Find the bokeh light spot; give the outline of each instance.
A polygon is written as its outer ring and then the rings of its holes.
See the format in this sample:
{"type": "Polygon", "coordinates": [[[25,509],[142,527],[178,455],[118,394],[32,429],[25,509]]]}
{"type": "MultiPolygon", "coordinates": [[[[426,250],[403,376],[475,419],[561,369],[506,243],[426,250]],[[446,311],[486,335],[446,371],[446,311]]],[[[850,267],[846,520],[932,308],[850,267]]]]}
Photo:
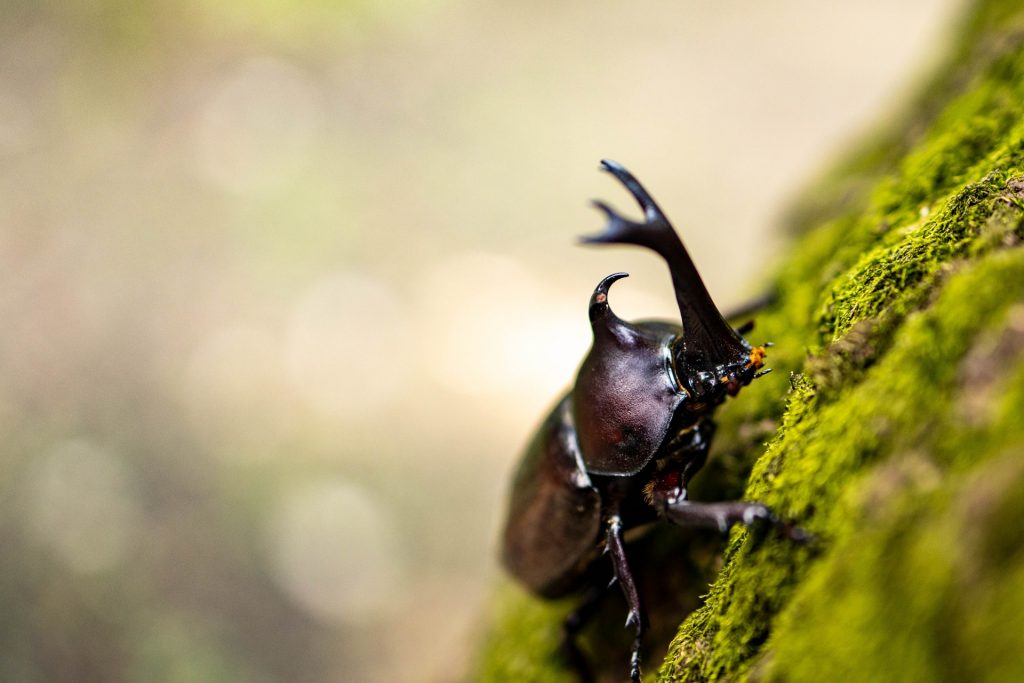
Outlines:
{"type": "Polygon", "coordinates": [[[347,481],[335,480],[298,486],[284,495],[277,507],[268,531],[269,550],[275,575],[284,592],[312,616],[331,623],[354,622],[366,617],[381,617],[402,603],[397,539],[387,510],[367,490],[347,481]]]}
{"type": "Polygon", "coordinates": [[[436,382],[454,390],[471,395],[506,395],[511,392],[547,400],[570,380],[574,369],[588,345],[590,334],[586,321],[586,294],[581,295],[581,303],[560,298],[535,275],[514,259],[494,254],[466,251],[431,266],[422,281],[418,339],[422,340],[423,353],[429,360],[422,365],[436,382]]]}
{"type": "Polygon", "coordinates": [[[205,338],[192,354],[183,381],[183,389],[193,429],[202,442],[221,456],[246,460],[271,453],[284,436],[291,416],[278,341],[269,331],[242,323],[232,323],[221,327],[205,338]]]}
{"type": "Polygon", "coordinates": [[[0,152],[16,150],[27,145],[33,136],[33,117],[29,106],[25,99],[19,96],[13,84],[0,79],[0,152]]]}
{"type": "Polygon", "coordinates": [[[66,566],[79,573],[90,574],[111,568],[123,559],[129,545],[137,535],[140,513],[133,484],[124,464],[111,453],[86,440],[71,440],[60,444],[34,462],[27,472],[26,489],[28,496],[29,527],[39,541],[50,549],[66,566]]]}
{"type": "Polygon", "coordinates": [[[285,365],[296,390],[316,409],[329,416],[358,418],[371,414],[395,395],[399,388],[403,373],[401,365],[403,346],[412,344],[407,334],[406,316],[398,299],[384,283],[368,276],[352,273],[340,273],[324,277],[302,295],[292,309],[286,333],[285,365]]]}
{"type": "Polygon", "coordinates": [[[258,193],[278,186],[293,178],[308,160],[317,140],[323,132],[326,115],[325,98],[318,83],[308,74],[293,64],[275,57],[261,56],[243,63],[219,86],[198,113],[193,136],[198,175],[220,189],[241,194],[258,193]]]}

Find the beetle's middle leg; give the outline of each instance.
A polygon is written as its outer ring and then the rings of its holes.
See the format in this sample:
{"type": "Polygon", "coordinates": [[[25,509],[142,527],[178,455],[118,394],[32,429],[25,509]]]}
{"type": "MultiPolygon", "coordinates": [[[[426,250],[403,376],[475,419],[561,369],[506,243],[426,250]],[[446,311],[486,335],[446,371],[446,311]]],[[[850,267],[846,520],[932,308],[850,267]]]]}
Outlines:
{"type": "Polygon", "coordinates": [[[615,578],[620,585],[629,607],[629,612],[625,624],[627,628],[631,625],[635,627],[635,636],[630,665],[630,676],[633,683],[640,683],[640,650],[643,632],[646,626],[646,615],[642,606],[633,576],[629,568],[624,547],[622,533],[622,523],[618,514],[612,514],[608,521],[606,544],[607,551],[611,555],[615,578]]]}

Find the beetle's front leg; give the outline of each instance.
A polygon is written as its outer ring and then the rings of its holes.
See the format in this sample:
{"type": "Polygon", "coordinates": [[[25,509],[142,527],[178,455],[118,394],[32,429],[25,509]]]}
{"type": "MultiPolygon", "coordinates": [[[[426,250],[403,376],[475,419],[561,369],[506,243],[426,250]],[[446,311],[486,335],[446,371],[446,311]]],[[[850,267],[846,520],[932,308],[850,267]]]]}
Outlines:
{"type": "Polygon", "coordinates": [[[773,528],[785,537],[801,541],[807,540],[807,534],[799,527],[783,522],[764,504],[738,501],[704,503],[687,501],[685,488],[681,483],[681,477],[668,471],[653,483],[649,493],[651,503],[661,516],[681,526],[717,529],[723,533],[727,532],[733,525],[741,523],[747,526],[765,525],[773,528]]]}
{"type": "Polygon", "coordinates": [[[715,528],[724,533],[737,523],[742,523],[750,527],[763,522],[773,526],[784,527],[766,505],[758,503],[734,502],[698,503],[683,500],[665,502],[658,510],[667,519],[681,526],[708,528],[715,528]]]}
{"type": "Polygon", "coordinates": [[[625,624],[627,628],[631,625],[635,627],[635,638],[631,657],[630,670],[630,677],[633,683],[640,683],[640,653],[641,641],[646,622],[646,618],[635,583],[627,562],[622,535],[622,523],[620,517],[616,514],[609,516],[606,541],[606,550],[611,554],[615,578],[620,585],[629,607],[629,612],[625,624]]]}

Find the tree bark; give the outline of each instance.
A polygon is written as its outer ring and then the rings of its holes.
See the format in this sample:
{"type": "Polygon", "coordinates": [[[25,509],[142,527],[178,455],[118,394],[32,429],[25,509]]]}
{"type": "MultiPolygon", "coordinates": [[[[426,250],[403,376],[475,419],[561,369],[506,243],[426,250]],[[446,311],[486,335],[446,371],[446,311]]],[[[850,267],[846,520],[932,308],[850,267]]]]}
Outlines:
{"type": "MultiPolygon", "coordinates": [[[[766,503],[817,536],[806,546],[734,529],[713,584],[645,597],[647,602],[693,607],[697,592],[706,599],[677,626],[663,662],[649,657],[645,670],[659,681],[1024,681],[1024,248],[1024,50],[1024,6],[1014,0],[985,0],[972,7],[948,60],[895,125],[876,133],[864,148],[817,184],[786,221],[794,242],[773,284],[778,300],[758,316],[756,335],[776,342],[770,360],[777,372],[754,383],[724,410],[712,456],[726,482],[754,463],[742,497],[766,503]]],[[[475,677],[495,681],[573,680],[557,654],[559,624],[572,603],[545,604],[508,585],[501,585],[475,677]]],[[[700,573],[692,554],[683,557],[650,541],[644,562],[663,575],[700,573]]],[[[586,634],[591,652],[600,652],[604,630],[586,634]]],[[[608,677],[624,680],[625,661],[608,677]]]]}

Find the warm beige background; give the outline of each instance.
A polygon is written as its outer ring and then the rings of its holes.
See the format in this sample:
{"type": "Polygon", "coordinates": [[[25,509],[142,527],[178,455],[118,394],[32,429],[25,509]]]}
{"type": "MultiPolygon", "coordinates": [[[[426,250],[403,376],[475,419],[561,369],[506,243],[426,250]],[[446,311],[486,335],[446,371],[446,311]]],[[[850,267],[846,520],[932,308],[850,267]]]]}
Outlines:
{"type": "Polygon", "coordinates": [[[598,195],[632,210],[622,191],[595,167],[607,155],[634,169],[680,228],[716,299],[728,305],[751,293],[780,245],[771,228],[786,199],[855,134],[896,106],[947,33],[957,0],[866,0],[856,3],[699,1],[571,2],[257,2],[85,0],[78,2],[4,2],[0,11],[0,600],[0,680],[424,681],[458,676],[495,568],[492,557],[508,471],[534,423],[570,378],[589,340],[584,307],[595,281],[616,269],[634,273],[615,290],[615,308],[624,318],[674,314],[668,279],[655,258],[629,250],[582,250],[572,239],[601,225],[585,201],[598,195]]]}

